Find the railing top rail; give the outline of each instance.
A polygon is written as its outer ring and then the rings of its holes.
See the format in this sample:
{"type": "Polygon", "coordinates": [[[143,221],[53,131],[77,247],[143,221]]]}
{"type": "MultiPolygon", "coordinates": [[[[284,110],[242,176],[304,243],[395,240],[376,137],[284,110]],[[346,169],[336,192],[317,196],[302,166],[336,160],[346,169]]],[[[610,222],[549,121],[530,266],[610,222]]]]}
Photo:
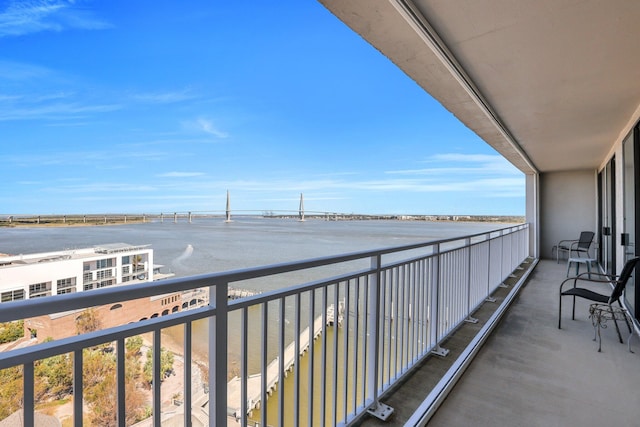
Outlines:
{"type": "Polygon", "coordinates": [[[350,253],[256,267],[177,278],[171,278],[160,281],[143,283],[135,286],[120,285],[82,292],[4,303],[0,307],[0,322],[3,322],[91,307],[97,305],[104,305],[122,301],[178,292],[197,288],[228,284],[234,282],[308,269],[417,249],[432,247],[446,243],[486,236],[487,240],[491,239],[491,235],[497,233],[511,233],[526,228],[529,224],[523,223],[470,235],[373,250],[369,250],[350,253]]]}
{"type": "Polygon", "coordinates": [[[96,331],[40,343],[35,346],[28,346],[0,353],[0,370],[5,368],[30,362],[99,345],[161,329],[194,321],[215,315],[216,311],[213,307],[202,307],[175,314],[171,316],[165,316],[96,331]]]}

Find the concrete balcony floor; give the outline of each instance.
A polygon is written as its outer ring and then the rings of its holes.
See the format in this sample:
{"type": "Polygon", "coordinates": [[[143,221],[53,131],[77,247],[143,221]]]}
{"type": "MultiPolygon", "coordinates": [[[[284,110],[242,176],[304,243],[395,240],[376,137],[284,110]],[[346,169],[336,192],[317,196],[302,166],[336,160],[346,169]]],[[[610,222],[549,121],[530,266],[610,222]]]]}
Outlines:
{"type": "MultiPolygon", "coordinates": [[[[570,320],[571,298],[565,297],[563,303],[563,330],[557,328],[559,286],[566,274],[566,264],[543,259],[537,266],[519,295],[453,390],[429,422],[428,426],[553,426],[640,425],[640,398],[636,389],[640,387],[640,341],[635,334],[631,341],[631,349],[636,353],[630,353],[627,346],[628,330],[623,323],[621,330],[626,343],[620,344],[611,320],[608,328],[602,330],[602,352],[598,352],[598,343],[593,341],[594,329],[588,315],[589,302],[580,298],[576,302],[576,320],[570,320]]],[[[507,294],[502,288],[496,295],[496,304],[486,303],[473,316],[480,319],[480,325],[464,325],[443,345],[452,351],[447,358],[432,357],[404,383],[381,401],[395,408],[395,412],[387,422],[368,417],[362,420],[362,426],[399,426],[405,423],[435,384],[471,339],[474,329],[478,330],[507,294]]],[[[604,293],[610,290],[599,288],[604,293]]]]}

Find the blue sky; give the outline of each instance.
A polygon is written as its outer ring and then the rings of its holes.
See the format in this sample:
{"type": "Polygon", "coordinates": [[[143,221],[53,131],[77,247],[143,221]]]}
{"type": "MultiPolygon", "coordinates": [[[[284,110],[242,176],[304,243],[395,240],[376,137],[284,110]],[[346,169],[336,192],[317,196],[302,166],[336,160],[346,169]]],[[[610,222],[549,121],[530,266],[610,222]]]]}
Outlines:
{"type": "Polygon", "coordinates": [[[0,214],[13,214],[223,211],[229,189],[233,211],[297,210],[301,192],[308,211],[383,214],[524,214],[524,176],[462,124],[389,61],[315,1],[244,2],[115,0],[103,1],[0,1],[0,180],[0,214]]]}

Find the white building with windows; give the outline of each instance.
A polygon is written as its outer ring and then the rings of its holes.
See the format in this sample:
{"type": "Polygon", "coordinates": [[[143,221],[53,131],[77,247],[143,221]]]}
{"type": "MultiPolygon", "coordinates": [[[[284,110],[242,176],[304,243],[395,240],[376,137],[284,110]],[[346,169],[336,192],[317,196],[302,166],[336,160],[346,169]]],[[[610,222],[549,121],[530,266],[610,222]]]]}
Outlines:
{"type": "Polygon", "coordinates": [[[154,280],[153,251],[148,245],[136,246],[123,243],[114,243],[88,248],[0,257],[0,302],[5,302],[84,291],[130,282],[146,282],[154,280]]]}

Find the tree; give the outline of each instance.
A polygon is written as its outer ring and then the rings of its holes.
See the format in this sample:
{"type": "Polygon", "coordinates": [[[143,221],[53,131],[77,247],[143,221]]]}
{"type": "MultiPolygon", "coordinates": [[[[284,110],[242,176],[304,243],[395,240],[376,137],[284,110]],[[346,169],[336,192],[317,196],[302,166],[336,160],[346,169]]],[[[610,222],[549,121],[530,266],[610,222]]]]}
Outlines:
{"type": "Polygon", "coordinates": [[[34,368],[35,380],[35,395],[36,401],[40,402],[52,399],[56,400],[61,399],[73,392],[73,361],[69,354],[62,354],[42,360],[36,362],[34,368]]]}
{"type": "MultiPolygon", "coordinates": [[[[107,353],[98,348],[85,350],[84,356],[84,378],[85,398],[91,409],[90,419],[93,426],[111,426],[117,424],[117,412],[116,355],[112,353],[107,353]]],[[[141,338],[133,337],[125,342],[125,400],[126,424],[131,425],[146,417],[147,411],[146,397],[140,387],[141,377],[140,348],[142,344],[141,338]]]]}
{"type": "MultiPolygon", "coordinates": [[[[160,381],[164,380],[173,370],[173,366],[174,358],[173,353],[169,352],[165,348],[161,348],[160,359],[160,381]]],[[[153,380],[153,350],[149,349],[144,367],[143,369],[145,381],[150,385],[152,384],[153,380]]]]}
{"type": "Polygon", "coordinates": [[[22,366],[16,366],[0,370],[0,403],[0,421],[22,407],[23,389],[22,366]]]}
{"type": "Polygon", "coordinates": [[[9,342],[14,341],[24,336],[24,320],[19,320],[19,321],[0,323],[0,344],[9,342]]]}
{"type": "Polygon", "coordinates": [[[101,323],[96,312],[94,308],[89,308],[80,314],[76,319],[76,330],[78,335],[95,331],[101,329],[101,323]]]}

